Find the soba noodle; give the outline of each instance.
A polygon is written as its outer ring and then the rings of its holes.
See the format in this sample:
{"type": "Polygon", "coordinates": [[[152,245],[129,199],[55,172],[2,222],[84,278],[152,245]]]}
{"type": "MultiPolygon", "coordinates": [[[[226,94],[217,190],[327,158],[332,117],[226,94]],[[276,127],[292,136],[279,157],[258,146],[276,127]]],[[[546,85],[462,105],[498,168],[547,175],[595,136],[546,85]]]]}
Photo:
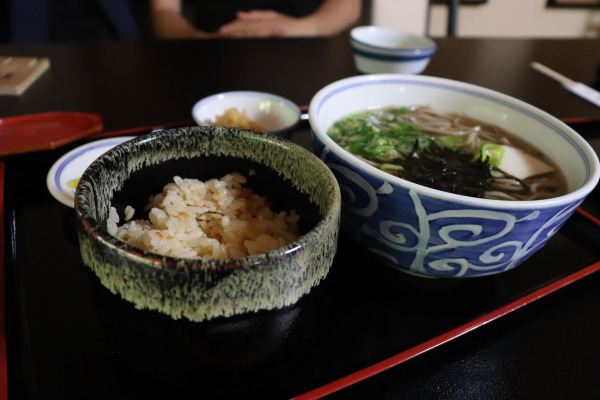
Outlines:
{"type": "Polygon", "coordinates": [[[344,148],[374,166],[405,179],[433,188],[470,196],[506,200],[534,200],[555,197],[565,193],[566,187],[561,173],[552,162],[542,157],[537,149],[498,126],[456,113],[444,113],[427,106],[413,106],[408,107],[371,110],[350,115],[336,122],[328,131],[329,136],[344,148]],[[485,145],[513,146],[526,153],[542,159],[544,163],[553,166],[553,171],[521,179],[516,178],[499,168],[482,151],[485,145]]]}

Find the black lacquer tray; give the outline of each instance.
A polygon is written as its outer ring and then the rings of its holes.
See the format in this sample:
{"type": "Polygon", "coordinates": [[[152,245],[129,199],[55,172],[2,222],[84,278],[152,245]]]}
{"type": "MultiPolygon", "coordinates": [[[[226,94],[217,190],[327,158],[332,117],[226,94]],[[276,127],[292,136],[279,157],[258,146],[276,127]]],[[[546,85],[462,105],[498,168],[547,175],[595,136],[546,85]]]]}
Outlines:
{"type": "MultiPolygon", "coordinates": [[[[600,234],[598,193],[594,192],[549,244],[516,269],[499,275],[468,280],[433,280],[414,277],[380,264],[342,233],[337,254],[330,274],[319,286],[292,307],[200,323],[177,321],[158,313],[136,310],[131,304],[108,292],[81,262],[76,235],[74,211],[53,199],[46,186],[46,175],[53,162],[81,142],[54,150],[8,157],[0,161],[0,203],[3,207],[4,266],[3,273],[5,296],[3,322],[5,326],[3,372],[0,398],[21,399],[128,399],[181,398],[195,392],[201,398],[318,398],[391,368],[526,305],[600,269],[600,234]]],[[[308,127],[302,126],[289,139],[310,146],[308,127]]],[[[581,131],[594,146],[595,126],[582,124],[581,131]]],[[[125,134],[145,134],[146,127],[125,134]]]]}

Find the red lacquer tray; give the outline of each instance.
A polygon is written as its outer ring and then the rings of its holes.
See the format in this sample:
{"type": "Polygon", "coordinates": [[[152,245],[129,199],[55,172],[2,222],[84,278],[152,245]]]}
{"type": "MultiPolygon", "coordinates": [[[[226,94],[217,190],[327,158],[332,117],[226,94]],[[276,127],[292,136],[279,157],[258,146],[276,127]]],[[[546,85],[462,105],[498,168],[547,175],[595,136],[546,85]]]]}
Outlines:
{"type": "Polygon", "coordinates": [[[49,112],[43,113],[4,118],[0,119],[0,157],[8,155],[42,150],[53,149],[92,134],[102,131],[102,122],[100,114],[72,112],[49,112]]]}
{"type": "MultiPolygon", "coordinates": [[[[504,316],[593,273],[600,269],[600,228],[596,206],[598,194],[593,193],[550,243],[519,267],[506,273],[472,280],[431,280],[413,277],[378,263],[343,233],[330,275],[316,288],[292,307],[195,324],[147,311],[141,311],[106,290],[81,262],[75,229],[75,212],[54,199],[46,189],[46,175],[53,162],[82,141],[58,149],[11,157],[0,163],[0,205],[3,209],[4,263],[0,280],[6,292],[0,324],[0,398],[87,398],[91,392],[95,398],[179,398],[199,389],[206,398],[244,397],[309,399],[322,397],[389,369],[504,316]]],[[[310,145],[310,136],[305,125],[289,138],[303,145],[310,145]]],[[[93,136],[90,140],[108,136],[142,134],[150,127],[93,136]]]]}

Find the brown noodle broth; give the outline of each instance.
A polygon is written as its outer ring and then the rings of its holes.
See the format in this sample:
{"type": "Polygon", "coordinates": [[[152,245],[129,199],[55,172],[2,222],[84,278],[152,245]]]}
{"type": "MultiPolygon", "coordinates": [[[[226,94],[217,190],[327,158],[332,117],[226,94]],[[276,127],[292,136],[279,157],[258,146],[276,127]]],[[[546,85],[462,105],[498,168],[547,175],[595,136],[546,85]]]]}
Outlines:
{"type": "MultiPolygon", "coordinates": [[[[531,189],[525,194],[504,190],[508,188],[514,188],[519,181],[514,179],[493,177],[494,186],[497,190],[486,190],[484,197],[489,199],[512,200],[536,200],[555,197],[565,194],[567,190],[566,180],[555,162],[544,156],[539,149],[527,142],[497,125],[489,123],[455,112],[442,112],[427,106],[408,106],[409,112],[397,115],[398,120],[404,121],[415,125],[427,136],[436,137],[456,135],[461,136],[469,146],[473,155],[477,152],[480,145],[488,143],[513,146],[541,160],[555,169],[551,172],[527,178],[521,181],[531,189]]],[[[365,111],[364,113],[374,113],[384,111],[391,111],[402,107],[388,107],[383,109],[365,111]]],[[[358,157],[372,165],[379,167],[379,162],[357,155],[358,157]]],[[[494,176],[498,172],[493,172],[494,176]]],[[[435,186],[429,186],[438,189],[435,186]]]]}

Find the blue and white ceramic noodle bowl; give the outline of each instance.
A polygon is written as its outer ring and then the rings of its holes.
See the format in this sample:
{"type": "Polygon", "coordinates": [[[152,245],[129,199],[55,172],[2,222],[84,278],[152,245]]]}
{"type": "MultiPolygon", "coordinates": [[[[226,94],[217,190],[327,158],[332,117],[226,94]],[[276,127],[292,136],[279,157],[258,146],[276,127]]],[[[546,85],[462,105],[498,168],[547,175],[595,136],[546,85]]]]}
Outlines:
{"type": "Polygon", "coordinates": [[[368,26],[361,26],[353,29],[350,34],[350,41],[353,51],[356,68],[360,73],[390,73],[419,74],[425,70],[432,56],[438,50],[435,42],[427,37],[384,27],[368,26]]]}
{"type": "Polygon", "coordinates": [[[359,243],[392,266],[410,273],[427,277],[472,277],[499,273],[516,267],[544,245],[562,225],[597,184],[599,177],[599,165],[597,156],[589,144],[567,125],[537,108],[511,97],[485,88],[446,79],[411,75],[381,74],[357,76],[332,83],[319,91],[311,100],[309,114],[316,153],[336,175],[343,194],[342,209],[343,228],[351,232],[359,243]],[[351,113],[374,108],[410,105],[428,105],[440,111],[457,112],[498,125],[534,145],[556,163],[566,177],[568,194],[552,199],[532,201],[507,201],[471,198],[424,187],[388,174],[360,160],[344,150],[328,137],[327,130],[335,121],[351,113]]]}

